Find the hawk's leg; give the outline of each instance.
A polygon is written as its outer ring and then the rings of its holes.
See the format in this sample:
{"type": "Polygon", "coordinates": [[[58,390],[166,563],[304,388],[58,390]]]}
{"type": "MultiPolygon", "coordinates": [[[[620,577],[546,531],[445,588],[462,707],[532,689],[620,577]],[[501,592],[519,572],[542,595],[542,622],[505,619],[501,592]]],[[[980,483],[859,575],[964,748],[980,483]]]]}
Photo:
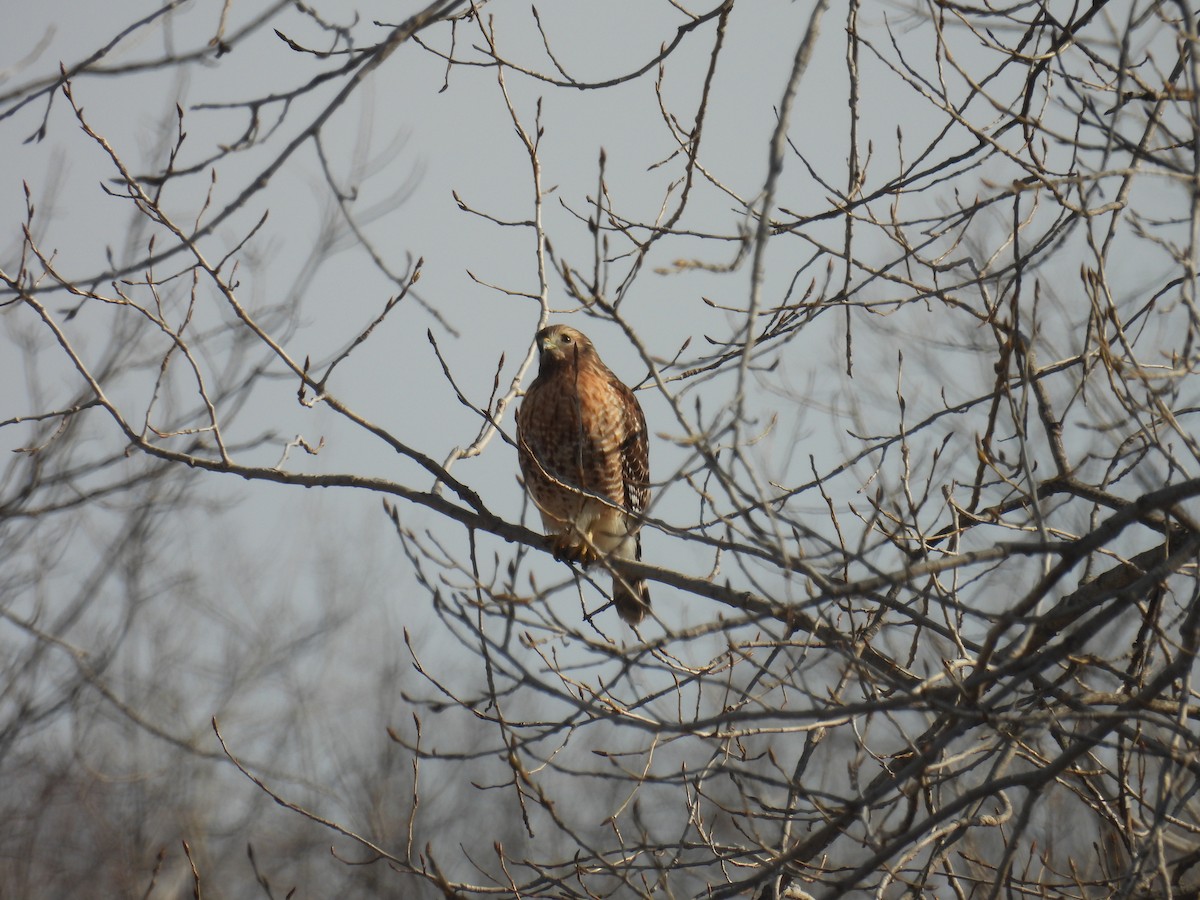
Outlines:
{"type": "Polygon", "coordinates": [[[579,540],[578,535],[571,531],[557,533],[550,536],[550,550],[555,559],[562,562],[572,562],[587,566],[599,559],[599,553],[589,544],[579,540]]]}

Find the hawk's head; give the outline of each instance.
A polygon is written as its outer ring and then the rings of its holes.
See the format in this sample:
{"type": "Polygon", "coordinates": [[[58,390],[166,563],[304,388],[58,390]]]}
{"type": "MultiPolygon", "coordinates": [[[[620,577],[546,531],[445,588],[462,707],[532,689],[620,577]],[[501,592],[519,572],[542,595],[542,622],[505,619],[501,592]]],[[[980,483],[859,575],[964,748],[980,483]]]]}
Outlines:
{"type": "Polygon", "coordinates": [[[583,334],[574,328],[564,325],[551,325],[538,332],[536,336],[536,342],[539,349],[539,369],[544,372],[565,365],[573,365],[579,360],[594,354],[594,349],[590,340],[583,334]]]}

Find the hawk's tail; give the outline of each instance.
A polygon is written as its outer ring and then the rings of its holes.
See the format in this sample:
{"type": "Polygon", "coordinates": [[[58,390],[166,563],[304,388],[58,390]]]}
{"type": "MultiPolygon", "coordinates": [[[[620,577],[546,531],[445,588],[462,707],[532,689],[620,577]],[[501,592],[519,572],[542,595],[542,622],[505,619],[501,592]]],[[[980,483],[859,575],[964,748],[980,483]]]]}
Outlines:
{"type": "Polygon", "coordinates": [[[618,573],[614,573],[613,579],[612,600],[621,618],[631,625],[636,625],[642,620],[650,606],[649,590],[645,581],[640,579],[636,580],[627,579],[618,573]]]}
{"type": "MultiPolygon", "coordinates": [[[[612,569],[613,575],[612,595],[613,603],[622,619],[631,625],[637,625],[644,617],[650,606],[650,597],[647,583],[642,579],[636,579],[625,574],[618,564],[612,569]]],[[[635,531],[631,536],[633,541],[632,558],[640,562],[642,557],[640,535],[635,531]]]]}

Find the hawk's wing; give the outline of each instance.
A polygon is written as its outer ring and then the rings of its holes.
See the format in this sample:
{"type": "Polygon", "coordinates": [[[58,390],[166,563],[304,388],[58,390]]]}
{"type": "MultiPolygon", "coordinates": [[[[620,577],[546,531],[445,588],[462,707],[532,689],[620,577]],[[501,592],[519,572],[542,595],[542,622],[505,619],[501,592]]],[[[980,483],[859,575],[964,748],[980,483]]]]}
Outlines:
{"type": "Polygon", "coordinates": [[[614,379],[614,385],[624,410],[625,438],[620,447],[622,473],[624,488],[624,505],[633,512],[641,512],[649,500],[649,447],[646,422],[643,412],[633,392],[625,385],[614,379]]]}

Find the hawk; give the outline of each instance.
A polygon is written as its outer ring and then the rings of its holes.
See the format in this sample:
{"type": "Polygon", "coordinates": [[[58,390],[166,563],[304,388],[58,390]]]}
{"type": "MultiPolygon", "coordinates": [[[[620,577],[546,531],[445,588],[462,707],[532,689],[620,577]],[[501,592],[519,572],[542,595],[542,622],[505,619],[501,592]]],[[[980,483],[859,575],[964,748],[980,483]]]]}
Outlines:
{"type": "Polygon", "coordinates": [[[574,328],[555,324],[538,332],[535,339],[540,353],[538,375],[527,391],[516,416],[519,461],[527,492],[540,512],[546,533],[552,536],[555,557],[588,563],[605,558],[613,572],[612,600],[620,616],[631,625],[640,622],[651,604],[646,582],[623,575],[617,560],[641,558],[638,514],[645,508],[649,495],[649,451],[645,418],[635,395],[601,361],[590,339],[574,328]]]}

